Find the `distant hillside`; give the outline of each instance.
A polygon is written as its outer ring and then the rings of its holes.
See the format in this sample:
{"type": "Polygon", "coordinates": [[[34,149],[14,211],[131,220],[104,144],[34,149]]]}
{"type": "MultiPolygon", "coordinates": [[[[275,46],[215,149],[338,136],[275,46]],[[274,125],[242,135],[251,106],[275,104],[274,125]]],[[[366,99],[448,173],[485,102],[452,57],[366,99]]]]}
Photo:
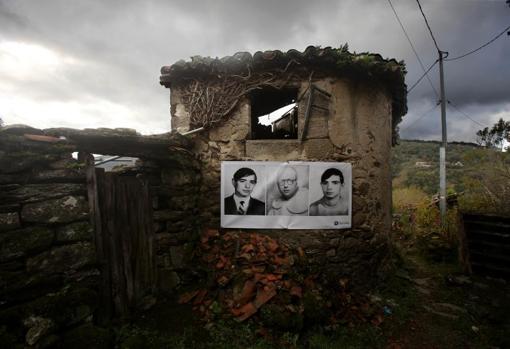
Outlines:
{"type": "MultiPolygon", "coordinates": [[[[432,195],[438,192],[439,180],[439,152],[440,142],[434,141],[408,140],[400,140],[400,144],[392,148],[392,166],[393,188],[400,188],[414,186],[419,188],[428,194],[432,195]]],[[[459,192],[464,191],[463,178],[467,175],[475,171],[480,162],[484,162],[480,157],[483,153],[479,146],[473,143],[453,142],[448,144],[446,157],[447,163],[447,187],[459,192]]]]}

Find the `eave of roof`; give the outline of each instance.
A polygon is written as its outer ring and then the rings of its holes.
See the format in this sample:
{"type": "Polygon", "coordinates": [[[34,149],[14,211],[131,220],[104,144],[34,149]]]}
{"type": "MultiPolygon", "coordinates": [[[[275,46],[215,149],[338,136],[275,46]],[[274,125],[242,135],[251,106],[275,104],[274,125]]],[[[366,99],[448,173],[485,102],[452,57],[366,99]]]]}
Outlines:
{"type": "Polygon", "coordinates": [[[365,53],[350,53],[346,45],[338,48],[309,46],[302,52],[294,49],[284,52],[277,50],[251,53],[245,52],[239,52],[233,55],[220,58],[193,56],[190,61],[181,60],[169,66],[163,66],[161,70],[160,83],[166,87],[194,79],[205,79],[225,77],[231,75],[239,75],[246,76],[251,73],[276,71],[299,71],[308,72],[313,71],[324,75],[342,77],[359,80],[377,81],[387,88],[392,98],[392,116],[394,142],[397,136],[397,126],[407,111],[407,87],[405,83],[406,68],[403,62],[399,62],[394,59],[384,59],[379,54],[365,53]]]}

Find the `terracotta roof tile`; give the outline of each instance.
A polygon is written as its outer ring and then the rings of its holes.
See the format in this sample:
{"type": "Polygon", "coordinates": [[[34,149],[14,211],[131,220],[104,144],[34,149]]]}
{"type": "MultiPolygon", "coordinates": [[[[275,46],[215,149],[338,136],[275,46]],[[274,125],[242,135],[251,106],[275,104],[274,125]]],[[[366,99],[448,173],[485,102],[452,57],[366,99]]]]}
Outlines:
{"type": "Polygon", "coordinates": [[[403,62],[399,62],[394,59],[383,59],[380,54],[366,53],[350,53],[346,45],[338,48],[311,46],[307,47],[303,52],[293,49],[283,52],[279,50],[257,51],[253,55],[248,52],[238,52],[231,56],[217,58],[194,56],[188,61],[181,60],[169,66],[163,66],[161,70],[160,83],[169,88],[172,84],[184,82],[194,79],[205,79],[222,77],[230,75],[240,75],[247,76],[251,73],[284,70],[301,73],[306,76],[312,71],[328,76],[336,76],[378,82],[387,87],[392,97],[394,138],[397,136],[396,127],[407,112],[407,88],[405,84],[405,78],[406,70],[403,62]]]}

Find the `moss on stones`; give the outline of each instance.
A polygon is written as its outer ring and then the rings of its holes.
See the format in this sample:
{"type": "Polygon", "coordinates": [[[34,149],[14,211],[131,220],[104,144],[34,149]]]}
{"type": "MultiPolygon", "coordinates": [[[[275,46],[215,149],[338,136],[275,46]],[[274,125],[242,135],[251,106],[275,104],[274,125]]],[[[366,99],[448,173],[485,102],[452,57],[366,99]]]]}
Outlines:
{"type": "Polygon", "coordinates": [[[56,242],[71,242],[88,241],[92,240],[93,234],[93,228],[89,222],[76,222],[57,228],[56,235],[56,242]]]}
{"type": "Polygon", "coordinates": [[[62,338],[60,344],[62,348],[85,349],[109,349],[113,347],[113,338],[110,332],[106,329],[95,326],[91,324],[85,324],[74,329],[66,333],[62,338]]]}
{"type": "Polygon", "coordinates": [[[79,323],[91,315],[96,310],[98,299],[98,294],[93,290],[87,288],[66,286],[56,293],[51,293],[35,300],[23,307],[23,311],[25,317],[32,316],[39,316],[51,319],[59,326],[71,326],[79,323]]]}
{"type": "Polygon", "coordinates": [[[58,273],[69,273],[88,266],[92,266],[96,261],[96,255],[94,246],[88,242],[81,242],[74,244],[55,247],[48,251],[42,253],[27,260],[27,272],[40,272],[47,275],[58,273]]]}
{"type": "Polygon", "coordinates": [[[18,212],[9,212],[7,213],[0,213],[0,232],[17,228],[20,226],[20,221],[18,212]]]}
{"type": "Polygon", "coordinates": [[[21,216],[23,221],[39,223],[65,223],[79,220],[87,217],[89,210],[88,204],[85,198],[81,196],[66,196],[58,199],[48,200],[43,202],[30,204],[25,205],[22,209],[21,216]]]}
{"type": "Polygon", "coordinates": [[[53,230],[43,227],[31,227],[25,229],[10,231],[0,235],[0,262],[4,262],[42,251],[50,247],[54,239],[54,234],[53,230]]]}

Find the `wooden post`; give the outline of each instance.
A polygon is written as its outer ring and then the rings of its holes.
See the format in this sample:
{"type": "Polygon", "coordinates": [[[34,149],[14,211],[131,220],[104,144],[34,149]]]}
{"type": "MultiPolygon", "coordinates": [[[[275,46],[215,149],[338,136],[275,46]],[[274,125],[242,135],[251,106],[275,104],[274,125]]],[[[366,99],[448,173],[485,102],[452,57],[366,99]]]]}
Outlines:
{"type": "Polygon", "coordinates": [[[469,250],[465,229],[464,224],[464,220],[461,212],[458,212],[457,218],[458,234],[458,239],[459,247],[458,245],[459,262],[462,268],[463,272],[470,274],[472,274],[472,270],[471,266],[469,250]]]}
{"type": "MultiPolygon", "coordinates": [[[[113,317],[113,312],[111,298],[111,279],[107,256],[106,257],[101,211],[99,203],[99,191],[98,178],[96,172],[93,155],[89,153],[79,153],[78,159],[86,164],[86,172],[87,188],[90,216],[90,222],[94,230],[93,240],[95,246],[97,262],[98,262],[101,275],[100,302],[98,309],[98,323],[102,325],[108,325],[113,317]]],[[[100,177],[103,172],[100,171],[100,177]]]]}

